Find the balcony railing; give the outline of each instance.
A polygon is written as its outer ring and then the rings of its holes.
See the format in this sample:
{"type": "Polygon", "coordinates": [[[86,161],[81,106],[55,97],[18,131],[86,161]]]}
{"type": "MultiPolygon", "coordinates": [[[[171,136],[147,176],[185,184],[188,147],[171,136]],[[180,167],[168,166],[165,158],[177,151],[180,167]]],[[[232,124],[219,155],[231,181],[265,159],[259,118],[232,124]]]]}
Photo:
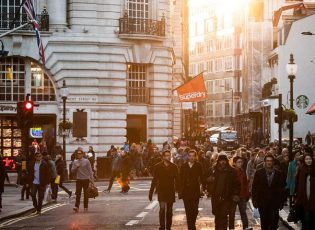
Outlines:
{"type": "MultiPolygon", "coordinates": [[[[9,30],[15,28],[28,22],[29,21],[27,16],[26,13],[21,14],[18,20],[16,20],[13,24],[12,26],[12,23],[15,17],[15,14],[10,13],[8,14],[0,14],[0,30],[9,30]]],[[[39,22],[40,31],[49,31],[49,16],[47,13],[47,11],[43,11],[41,14],[35,15],[37,16],[38,24],[39,22]]],[[[22,28],[20,29],[24,31],[30,30],[33,30],[33,27],[30,23],[29,25],[22,28]]]]}
{"type": "Polygon", "coordinates": [[[150,88],[145,88],[131,87],[127,87],[127,101],[128,103],[143,104],[150,104],[150,88]]]}
{"type": "Polygon", "coordinates": [[[151,35],[155,36],[164,37],[165,35],[165,18],[163,15],[161,21],[149,19],[143,19],[131,18],[126,14],[125,13],[124,17],[119,19],[119,34],[132,34],[151,35]]]}

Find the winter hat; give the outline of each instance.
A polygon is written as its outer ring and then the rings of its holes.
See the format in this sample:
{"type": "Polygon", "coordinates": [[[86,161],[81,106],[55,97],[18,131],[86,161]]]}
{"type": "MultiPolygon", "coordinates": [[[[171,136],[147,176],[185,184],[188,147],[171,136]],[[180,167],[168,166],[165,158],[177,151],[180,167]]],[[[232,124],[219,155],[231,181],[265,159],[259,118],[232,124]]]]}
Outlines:
{"type": "Polygon", "coordinates": [[[228,158],[226,154],[224,153],[220,153],[217,160],[218,161],[224,160],[228,162],[228,158]]]}

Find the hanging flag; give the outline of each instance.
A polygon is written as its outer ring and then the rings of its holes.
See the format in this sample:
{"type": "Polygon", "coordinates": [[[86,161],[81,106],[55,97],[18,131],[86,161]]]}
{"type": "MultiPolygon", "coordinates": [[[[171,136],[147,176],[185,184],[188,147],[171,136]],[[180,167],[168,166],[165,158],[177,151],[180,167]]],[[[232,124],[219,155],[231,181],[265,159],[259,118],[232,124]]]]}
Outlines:
{"type": "Polygon", "coordinates": [[[37,20],[35,11],[34,7],[33,2],[32,0],[26,0],[23,6],[26,11],[28,17],[32,24],[36,34],[37,42],[39,50],[39,55],[42,61],[43,65],[45,65],[45,57],[43,45],[40,34],[39,29],[40,28],[37,20]]]}
{"type": "Polygon", "coordinates": [[[200,101],[207,98],[207,92],[206,87],[204,82],[203,73],[201,73],[188,82],[183,85],[178,87],[176,90],[179,98],[179,102],[195,102],[200,101]]]}

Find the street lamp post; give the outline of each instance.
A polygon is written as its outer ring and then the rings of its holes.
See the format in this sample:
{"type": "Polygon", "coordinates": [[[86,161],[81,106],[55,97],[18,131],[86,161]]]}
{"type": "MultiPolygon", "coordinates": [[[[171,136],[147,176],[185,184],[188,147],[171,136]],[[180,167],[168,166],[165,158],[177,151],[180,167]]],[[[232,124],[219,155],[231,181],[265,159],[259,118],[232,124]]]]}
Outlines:
{"type": "MultiPolygon", "coordinates": [[[[297,66],[294,62],[293,54],[290,54],[290,61],[287,65],[286,68],[290,82],[290,109],[293,110],[294,110],[293,103],[293,82],[294,84],[295,75],[297,71],[297,66]]],[[[293,134],[294,132],[293,121],[292,117],[290,117],[289,122],[289,161],[292,161],[293,159],[293,134]]]]}
{"type": "MultiPolygon", "coordinates": [[[[69,94],[69,90],[66,84],[65,80],[63,80],[63,85],[61,89],[60,88],[60,93],[63,103],[63,127],[65,127],[66,123],[66,101],[69,94]]],[[[68,175],[67,169],[66,156],[66,133],[64,129],[62,130],[63,146],[63,157],[65,164],[65,175],[68,175]]]]}

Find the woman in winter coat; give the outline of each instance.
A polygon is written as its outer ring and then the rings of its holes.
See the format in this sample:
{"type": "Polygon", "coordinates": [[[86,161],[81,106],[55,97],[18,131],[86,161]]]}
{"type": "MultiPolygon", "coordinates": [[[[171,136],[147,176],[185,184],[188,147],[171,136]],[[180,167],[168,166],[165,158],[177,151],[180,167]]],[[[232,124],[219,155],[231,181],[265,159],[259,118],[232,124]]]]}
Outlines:
{"type": "MultiPolygon", "coordinates": [[[[60,177],[59,187],[65,191],[69,196],[69,198],[71,197],[72,193],[72,191],[70,191],[63,185],[64,175],[64,166],[65,168],[64,164],[66,163],[64,163],[62,155],[61,156],[60,154],[56,156],[56,162],[55,160],[56,169],[57,173],[60,177]]],[[[58,184],[57,186],[57,191],[56,196],[57,194],[56,198],[57,200],[58,192],[58,184]]]]}
{"type": "Polygon", "coordinates": [[[315,164],[313,163],[313,159],[310,154],[304,154],[304,164],[299,171],[297,175],[296,194],[296,202],[295,202],[302,225],[302,230],[311,230],[315,229],[315,164]]]}

